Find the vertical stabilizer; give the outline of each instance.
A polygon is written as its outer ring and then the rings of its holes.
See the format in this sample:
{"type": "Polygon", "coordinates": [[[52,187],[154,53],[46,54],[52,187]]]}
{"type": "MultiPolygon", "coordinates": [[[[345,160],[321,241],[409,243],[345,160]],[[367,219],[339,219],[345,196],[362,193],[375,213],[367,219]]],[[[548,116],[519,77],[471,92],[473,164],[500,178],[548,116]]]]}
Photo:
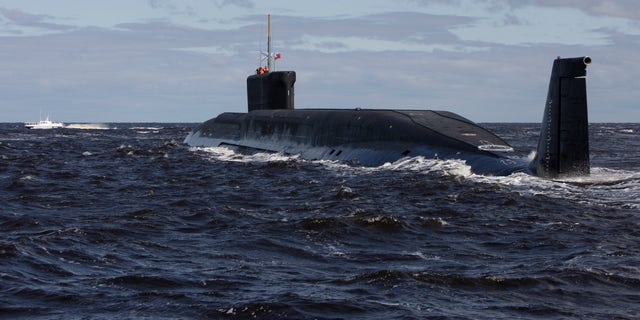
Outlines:
{"type": "Polygon", "coordinates": [[[538,176],[548,178],[588,175],[590,171],[586,84],[585,78],[586,74],[586,66],[591,63],[591,58],[585,56],[574,58],[557,58],[554,62],[550,80],[547,98],[536,155],[531,164],[531,168],[538,176]]]}

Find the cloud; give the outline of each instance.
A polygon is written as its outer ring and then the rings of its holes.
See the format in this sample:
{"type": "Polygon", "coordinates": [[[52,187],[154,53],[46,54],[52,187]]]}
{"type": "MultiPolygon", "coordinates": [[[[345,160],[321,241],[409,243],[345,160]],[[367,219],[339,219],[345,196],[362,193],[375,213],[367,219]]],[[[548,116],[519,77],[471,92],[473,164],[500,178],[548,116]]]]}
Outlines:
{"type": "MultiPolygon", "coordinates": [[[[453,111],[476,121],[540,121],[551,62],[557,56],[590,55],[595,59],[588,76],[591,121],[640,119],[635,107],[640,98],[640,92],[634,87],[640,68],[635,62],[640,45],[640,37],[617,24],[628,19],[608,20],[595,17],[588,7],[563,8],[557,7],[529,11],[533,2],[475,1],[475,7],[465,7],[470,1],[461,1],[458,9],[449,11],[450,2],[440,2],[443,12],[424,5],[411,10],[345,15],[340,14],[317,16],[309,12],[294,14],[288,11],[272,15],[274,49],[284,54],[277,62],[277,70],[297,70],[296,105],[302,107],[430,108],[453,111]],[[569,15],[575,20],[562,31],[546,29],[538,16],[552,11],[569,15]],[[588,41],[577,41],[582,37],[593,37],[588,41]]],[[[62,121],[202,121],[224,111],[246,111],[245,78],[257,67],[260,47],[265,47],[266,20],[264,15],[248,9],[252,2],[206,1],[213,13],[207,18],[218,23],[202,23],[204,12],[197,1],[183,2],[155,0],[141,5],[152,13],[133,18],[106,20],[100,26],[74,27],[45,29],[46,25],[59,18],[6,9],[0,11],[1,24],[5,30],[21,31],[30,28],[57,31],[37,36],[24,33],[22,37],[3,37],[0,43],[0,96],[4,97],[0,110],[4,121],[27,121],[42,108],[62,121]],[[190,6],[202,17],[188,16],[190,6]],[[226,6],[216,12],[217,5],[226,6]]]]}
{"type": "Polygon", "coordinates": [[[253,1],[249,0],[223,0],[221,1],[216,1],[217,5],[220,7],[232,6],[236,6],[242,8],[251,9],[255,7],[253,1]]]}
{"type": "Polygon", "coordinates": [[[566,7],[577,8],[595,16],[605,16],[627,18],[636,20],[640,18],[640,2],[633,0],[539,0],[530,2],[533,4],[551,7],[566,7]]]}
{"type": "Polygon", "coordinates": [[[416,41],[394,41],[368,38],[354,37],[319,37],[303,36],[298,44],[291,46],[292,49],[299,50],[313,51],[327,53],[334,53],[355,51],[376,52],[380,51],[403,52],[419,52],[428,53],[436,51],[467,52],[488,51],[488,47],[479,47],[448,44],[433,44],[423,43],[416,41]]]}
{"type": "Polygon", "coordinates": [[[189,5],[185,5],[181,3],[177,3],[173,1],[169,0],[149,0],[149,6],[156,10],[162,10],[167,12],[171,16],[180,16],[197,17],[198,15],[196,9],[189,5]]]}
{"type": "Polygon", "coordinates": [[[310,34],[318,36],[337,36],[374,37],[387,40],[405,38],[413,38],[420,37],[438,41],[453,41],[455,37],[448,31],[449,27],[464,25],[475,21],[475,19],[465,17],[434,15],[416,12],[389,12],[391,13],[367,15],[354,17],[334,18],[312,17],[278,16],[272,17],[275,35],[282,33],[286,35],[295,34],[310,34]]]}
{"type": "MultiPolygon", "coordinates": [[[[39,37],[37,41],[30,37],[19,37],[5,38],[0,44],[0,51],[13,52],[0,62],[0,93],[4,98],[3,108],[19,108],[10,113],[23,113],[14,120],[23,121],[43,107],[58,119],[69,121],[159,121],[171,113],[176,121],[195,121],[194,113],[201,114],[196,118],[203,118],[212,114],[211,105],[216,102],[230,107],[243,105],[245,89],[239,86],[227,87],[231,83],[243,83],[244,77],[254,66],[249,66],[244,70],[236,70],[238,64],[251,59],[245,54],[238,57],[214,55],[196,55],[174,49],[201,46],[211,43],[233,43],[233,39],[222,32],[192,29],[159,22],[121,25],[116,29],[82,28],[61,34],[39,37]],[[178,112],[182,107],[186,112],[178,112]]],[[[5,116],[4,121],[11,120],[5,116]]]]}
{"type": "Polygon", "coordinates": [[[498,12],[511,11],[526,7],[559,8],[573,8],[595,16],[604,16],[625,18],[637,20],[640,16],[640,2],[633,0],[452,0],[408,0],[420,6],[432,6],[435,4],[453,7],[478,7],[490,12],[498,12]]]}
{"type": "Polygon", "coordinates": [[[435,0],[431,1],[412,0],[426,10],[443,14],[457,14],[467,16],[474,19],[465,25],[453,27],[449,30],[462,40],[514,45],[558,44],[606,45],[611,43],[610,33],[614,32],[635,35],[640,33],[640,24],[627,18],[637,17],[635,13],[630,15],[621,15],[623,8],[635,12],[639,12],[640,4],[623,2],[568,0],[551,1],[547,0],[527,0],[523,1],[501,0],[461,0],[453,2],[435,0]]]}
{"type": "Polygon", "coordinates": [[[274,34],[274,43],[282,48],[314,52],[333,53],[359,51],[368,52],[391,51],[404,51],[431,52],[438,50],[460,52],[472,52],[480,50],[486,50],[486,48],[472,43],[461,43],[449,29],[455,26],[462,26],[473,20],[468,18],[451,16],[438,16],[415,12],[391,12],[393,13],[368,15],[357,17],[333,18],[307,18],[288,16],[277,16],[272,18],[276,27],[272,27],[274,34]]]}
{"type": "Polygon", "coordinates": [[[0,17],[3,21],[1,27],[5,33],[18,35],[29,34],[45,34],[55,32],[73,30],[73,26],[57,24],[48,22],[52,17],[45,15],[36,15],[13,9],[8,9],[4,7],[0,7],[0,17]]]}

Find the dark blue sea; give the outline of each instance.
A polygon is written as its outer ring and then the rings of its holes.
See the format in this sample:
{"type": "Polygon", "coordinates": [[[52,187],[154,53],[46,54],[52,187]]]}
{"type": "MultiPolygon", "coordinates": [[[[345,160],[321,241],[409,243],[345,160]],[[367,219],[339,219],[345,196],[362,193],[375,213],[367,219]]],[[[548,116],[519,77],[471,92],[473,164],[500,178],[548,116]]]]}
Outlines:
{"type": "MultiPolygon", "coordinates": [[[[301,160],[291,156],[268,154],[240,155],[223,148],[191,148],[181,143],[194,124],[115,124],[48,130],[27,130],[20,124],[0,124],[0,319],[640,319],[640,124],[591,124],[592,177],[555,181],[519,174],[506,177],[475,176],[463,162],[412,158],[374,168],[357,167],[334,162],[301,160]]],[[[484,125],[511,143],[519,156],[528,156],[536,146],[539,124],[488,124],[484,125]]]]}

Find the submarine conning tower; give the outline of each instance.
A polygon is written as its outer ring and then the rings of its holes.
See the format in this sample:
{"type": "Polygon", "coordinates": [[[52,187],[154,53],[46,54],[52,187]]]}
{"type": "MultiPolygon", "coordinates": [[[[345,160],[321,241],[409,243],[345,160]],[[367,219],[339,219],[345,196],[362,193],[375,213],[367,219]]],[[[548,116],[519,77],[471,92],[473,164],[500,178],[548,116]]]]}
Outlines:
{"type": "Polygon", "coordinates": [[[294,109],[294,84],[296,80],[296,75],[295,71],[265,71],[259,69],[258,74],[250,75],[247,79],[247,89],[248,111],[262,110],[294,109]]]}

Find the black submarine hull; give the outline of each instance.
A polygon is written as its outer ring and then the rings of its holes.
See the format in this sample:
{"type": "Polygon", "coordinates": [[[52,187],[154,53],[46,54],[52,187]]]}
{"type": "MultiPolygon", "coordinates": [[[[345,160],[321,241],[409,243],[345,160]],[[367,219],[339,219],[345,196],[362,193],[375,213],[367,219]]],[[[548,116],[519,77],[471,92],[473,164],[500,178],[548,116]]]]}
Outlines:
{"type": "Polygon", "coordinates": [[[522,172],[547,178],[585,175],[589,174],[588,130],[585,77],[587,65],[592,61],[589,57],[572,58],[556,59],[553,65],[537,153],[533,160],[513,157],[508,143],[477,124],[453,112],[426,110],[320,109],[294,109],[293,102],[295,71],[281,71],[252,75],[247,78],[248,113],[224,113],[201,124],[186,137],[184,142],[190,146],[205,147],[224,147],[241,151],[260,151],[299,155],[305,160],[337,160],[365,166],[378,166],[404,158],[420,156],[429,159],[463,159],[475,174],[505,175],[522,172]]]}
{"type": "Polygon", "coordinates": [[[451,112],[424,110],[316,109],[295,110],[257,110],[246,113],[224,113],[204,123],[188,135],[184,142],[192,146],[219,146],[239,150],[265,151],[299,155],[305,160],[337,160],[365,166],[378,166],[407,157],[420,156],[431,159],[464,159],[476,174],[487,174],[506,175],[516,172],[530,172],[527,160],[508,157],[509,152],[513,150],[505,141],[471,121],[451,112]]]}

